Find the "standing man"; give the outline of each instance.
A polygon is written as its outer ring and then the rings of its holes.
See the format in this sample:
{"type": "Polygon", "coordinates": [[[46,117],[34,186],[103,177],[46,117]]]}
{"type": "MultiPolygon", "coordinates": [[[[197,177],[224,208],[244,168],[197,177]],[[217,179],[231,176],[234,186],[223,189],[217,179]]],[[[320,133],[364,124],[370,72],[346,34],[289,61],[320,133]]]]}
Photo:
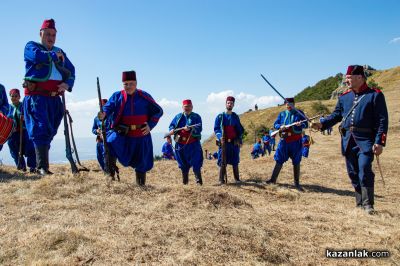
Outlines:
{"type": "MultiPolygon", "coordinates": [[[[235,104],[235,98],[229,95],[226,100],[226,111],[218,115],[215,120],[214,128],[214,132],[219,143],[226,143],[226,163],[232,165],[233,169],[234,178],[236,183],[240,183],[239,173],[239,169],[238,165],[240,160],[239,153],[240,155],[240,148],[242,144],[242,138],[244,131],[244,129],[240,122],[240,118],[236,113],[232,111],[235,104]],[[222,138],[224,134],[225,138],[222,138]]],[[[219,167],[221,167],[222,159],[222,145],[219,145],[218,155],[218,159],[217,163],[219,167]]],[[[219,180],[220,184],[225,184],[224,177],[222,170],[220,171],[219,180]]]]}
{"type": "Polygon", "coordinates": [[[363,67],[359,65],[352,65],[348,67],[346,74],[346,79],[349,89],[340,96],[334,111],[324,121],[311,125],[315,129],[324,130],[335,125],[336,123],[341,122],[339,128],[341,134],[342,154],[345,157],[348,175],[355,190],[356,206],[362,208],[369,214],[373,214],[374,210],[374,179],[375,175],[372,170],[372,163],[374,156],[379,156],[382,152],[386,142],[388,127],[388,113],[384,95],[380,90],[368,87],[363,67]]]}
{"type": "Polygon", "coordinates": [[[165,137],[166,141],[163,145],[162,148],[162,158],[164,159],[171,160],[175,160],[175,157],[172,145],[172,140],[170,135],[169,135],[165,137]]]}
{"type": "Polygon", "coordinates": [[[24,80],[25,96],[23,103],[24,107],[24,116],[29,138],[33,141],[36,155],[37,168],[40,175],[45,175],[52,174],[49,170],[49,154],[50,144],[57,131],[63,117],[63,105],[61,101],[60,95],[67,91],[71,92],[74,84],[75,76],[75,69],[63,50],[54,46],[57,32],[55,26],[55,22],[52,18],[44,21],[40,30],[40,43],[31,41],[26,44],[24,52],[25,68],[26,71],[24,80]]]}
{"type": "MultiPolygon", "coordinates": [[[[102,133],[102,119],[101,121],[97,115],[94,119],[94,122],[92,128],[92,133],[97,136],[96,137],[96,151],[97,159],[102,170],[105,171],[105,162],[106,164],[105,158],[105,154],[103,138],[102,133]]],[[[111,124],[108,118],[104,122],[104,127],[105,125],[106,132],[110,130],[111,124]]],[[[106,102],[107,104],[107,99],[102,99],[102,106],[104,106],[106,102]]]]}
{"type": "Polygon", "coordinates": [[[11,100],[11,104],[9,107],[9,111],[7,116],[13,119],[16,126],[15,131],[11,136],[8,141],[10,153],[15,162],[17,169],[26,172],[26,164],[30,167],[30,173],[34,173],[36,168],[35,150],[32,142],[29,138],[24,124],[23,111],[23,106],[20,100],[20,91],[17,89],[11,89],[9,93],[11,100]],[[27,159],[27,164],[25,162],[24,154],[27,159]],[[22,154],[19,154],[21,148],[22,154]],[[22,140],[22,143],[19,141],[22,140]]]}
{"type": "Polygon", "coordinates": [[[268,183],[276,183],[276,181],[283,165],[289,158],[292,160],[294,175],[294,184],[298,191],[303,191],[303,189],[300,185],[299,181],[300,175],[300,164],[302,157],[302,136],[301,134],[303,129],[308,127],[308,122],[299,122],[305,118],[297,112],[304,114],[301,110],[295,110],[295,105],[294,98],[286,98],[286,106],[287,110],[280,113],[279,114],[274,124],[274,128],[280,130],[280,134],[281,140],[279,141],[277,149],[274,156],[276,163],[271,178],[265,182],[268,183]],[[289,127],[285,126],[297,122],[296,125],[289,127]]]}
{"type": "Polygon", "coordinates": [[[267,150],[268,151],[268,155],[270,155],[271,151],[271,146],[270,144],[271,138],[269,134],[269,130],[267,130],[264,132],[264,136],[262,137],[263,145],[263,152],[265,155],[267,150]]]}
{"type": "Polygon", "coordinates": [[[195,176],[196,182],[199,186],[203,184],[201,173],[201,168],[203,164],[203,154],[200,142],[202,127],[202,120],[199,114],[192,112],[193,108],[192,101],[188,99],[183,101],[182,105],[183,113],[177,114],[169,125],[170,135],[175,134],[174,138],[176,143],[175,142],[176,159],[181,170],[182,174],[183,184],[187,185],[189,180],[188,177],[190,167],[193,167],[193,171],[195,176]],[[175,130],[181,128],[178,132],[175,130]],[[192,126],[197,124],[197,126],[192,126]]]}
{"type": "MultiPolygon", "coordinates": [[[[276,135],[272,136],[274,137],[271,137],[270,141],[270,145],[272,149],[272,151],[275,151],[276,139],[276,135]]],[[[271,128],[269,131],[269,135],[271,136],[273,131],[271,128]]]]}
{"type": "Polygon", "coordinates": [[[146,172],[152,169],[154,164],[153,159],[153,146],[150,132],[157,124],[163,113],[162,109],[148,93],[137,88],[136,71],[127,71],[122,73],[123,90],[115,92],[103,107],[103,112],[99,114],[99,119],[103,119],[107,117],[111,122],[111,130],[107,132],[107,142],[110,146],[110,150],[111,156],[116,156],[121,164],[126,167],[130,166],[135,169],[136,175],[136,183],[140,186],[144,186],[146,181],[146,172]]]}

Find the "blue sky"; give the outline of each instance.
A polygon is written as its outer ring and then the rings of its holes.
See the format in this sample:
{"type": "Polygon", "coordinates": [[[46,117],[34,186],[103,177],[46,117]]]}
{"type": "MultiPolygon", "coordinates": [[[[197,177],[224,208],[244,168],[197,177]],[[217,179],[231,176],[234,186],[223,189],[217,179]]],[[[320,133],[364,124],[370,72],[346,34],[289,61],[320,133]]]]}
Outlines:
{"type": "Polygon", "coordinates": [[[216,113],[224,110],[224,99],[229,93],[237,97],[236,111],[240,113],[254,107],[255,102],[262,108],[275,105],[281,101],[260,77],[261,72],[287,97],[293,96],[306,87],[324,78],[345,71],[348,64],[368,64],[378,69],[385,69],[400,65],[400,1],[395,0],[381,1],[364,0],[342,1],[268,1],[207,0],[167,1],[77,1],[55,2],[9,1],[2,1],[0,56],[0,81],[8,90],[14,87],[20,88],[24,72],[23,50],[27,41],[39,39],[39,29],[44,18],[55,18],[58,32],[56,46],[64,49],[76,68],[76,81],[72,94],[68,94],[67,103],[74,119],[77,137],[90,136],[93,118],[97,110],[96,77],[100,77],[103,97],[109,97],[113,92],[121,89],[121,71],[133,69],[137,71],[138,87],[148,91],[164,108],[165,114],[154,131],[165,132],[173,116],[179,112],[182,99],[191,98],[194,103],[194,111],[202,115],[205,134],[211,133],[216,113]]]}

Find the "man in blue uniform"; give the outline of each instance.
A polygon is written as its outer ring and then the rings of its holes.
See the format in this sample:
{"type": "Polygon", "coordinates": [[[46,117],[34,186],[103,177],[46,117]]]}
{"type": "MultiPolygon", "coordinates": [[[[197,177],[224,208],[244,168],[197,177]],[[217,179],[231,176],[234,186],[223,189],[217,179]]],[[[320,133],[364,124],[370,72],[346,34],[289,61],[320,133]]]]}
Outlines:
{"type": "MultiPolygon", "coordinates": [[[[226,100],[226,111],[218,115],[215,120],[214,128],[214,132],[219,143],[226,143],[226,163],[232,165],[233,169],[234,178],[236,183],[240,183],[239,173],[239,169],[238,165],[240,160],[239,153],[240,155],[240,147],[242,144],[242,138],[244,131],[244,129],[240,122],[240,118],[236,113],[232,111],[235,104],[235,98],[229,95],[226,100]]],[[[221,168],[222,158],[222,152],[221,145],[219,145],[218,155],[218,159],[217,163],[221,168]]],[[[224,177],[222,171],[220,171],[219,180],[220,184],[225,184],[224,177]]]]}
{"type": "Polygon", "coordinates": [[[162,149],[162,158],[168,160],[175,160],[175,157],[172,145],[172,141],[171,136],[166,136],[166,142],[163,144],[162,149]]]}
{"type": "Polygon", "coordinates": [[[264,156],[264,152],[261,144],[261,139],[257,139],[259,140],[253,145],[252,153],[251,151],[252,159],[256,159],[257,158],[261,155],[262,156],[264,156]]]}
{"type": "Polygon", "coordinates": [[[49,19],[44,21],[40,30],[40,43],[31,41],[26,44],[24,52],[25,68],[26,71],[24,80],[25,96],[23,103],[24,107],[24,114],[25,122],[29,137],[33,141],[35,149],[38,172],[41,175],[52,174],[49,170],[49,154],[50,144],[57,131],[62,119],[64,110],[61,100],[60,95],[67,91],[71,92],[75,78],[75,69],[63,50],[54,46],[57,32],[55,27],[55,23],[53,19],[49,19]]]}
{"type": "Polygon", "coordinates": [[[270,142],[271,142],[271,138],[269,134],[269,130],[267,130],[264,132],[264,136],[262,137],[263,145],[263,152],[265,155],[267,150],[268,151],[268,155],[270,155],[271,151],[271,147],[270,142]]]}
{"type": "MultiPolygon", "coordinates": [[[[276,135],[272,136],[274,137],[271,137],[270,142],[270,144],[272,151],[275,151],[276,139],[276,135]]],[[[272,134],[273,130],[271,128],[269,131],[269,135],[271,136],[272,134]]]]}
{"type": "Polygon", "coordinates": [[[280,130],[280,134],[281,140],[279,141],[277,149],[274,156],[276,163],[270,179],[265,182],[270,183],[276,183],[276,181],[283,165],[289,158],[292,160],[294,175],[294,185],[299,191],[303,191],[303,189],[300,185],[299,181],[300,175],[300,164],[302,156],[302,147],[301,134],[303,129],[308,127],[308,122],[299,122],[305,119],[299,112],[304,113],[300,110],[294,110],[294,98],[286,98],[286,110],[280,113],[279,114],[274,124],[274,128],[280,130]],[[293,123],[297,123],[293,126],[287,127],[285,126],[293,123]]]}
{"type": "Polygon", "coordinates": [[[324,121],[312,125],[314,129],[324,130],[340,122],[340,126],[342,153],[345,157],[348,175],[355,190],[356,206],[364,209],[367,213],[372,214],[374,211],[374,179],[375,175],[372,170],[372,163],[374,155],[379,156],[382,152],[385,145],[388,128],[388,113],[384,95],[380,90],[368,87],[363,67],[359,65],[352,65],[348,67],[346,74],[346,79],[349,89],[340,96],[334,111],[324,121]]]}
{"type": "Polygon", "coordinates": [[[11,99],[11,104],[7,116],[13,119],[16,126],[15,131],[8,140],[9,149],[11,155],[14,160],[18,170],[26,171],[26,165],[27,164],[29,168],[31,173],[35,172],[36,165],[35,150],[32,142],[29,138],[26,129],[24,125],[23,112],[23,107],[20,101],[20,91],[17,89],[11,89],[9,94],[11,99]],[[20,145],[22,145],[22,153],[21,158],[19,158],[20,145]],[[26,164],[23,156],[27,157],[27,162],[26,164]],[[22,132],[22,143],[20,142],[21,138],[21,130],[22,132]]]}
{"type": "Polygon", "coordinates": [[[163,113],[162,109],[147,92],[137,89],[136,71],[127,71],[122,73],[123,90],[115,92],[103,107],[103,112],[99,114],[99,119],[104,119],[106,116],[111,122],[111,129],[107,133],[107,142],[110,146],[110,151],[112,156],[116,156],[121,164],[126,167],[130,166],[135,169],[136,175],[136,183],[140,186],[144,186],[146,181],[146,172],[152,169],[154,164],[153,159],[153,146],[150,132],[157,124],[163,113]]]}
{"type": "Polygon", "coordinates": [[[302,156],[306,158],[308,158],[310,145],[311,145],[310,138],[310,136],[306,135],[304,131],[302,133],[302,146],[303,144],[302,152],[302,156]]]}
{"type": "MultiPolygon", "coordinates": [[[[102,170],[105,171],[105,162],[106,164],[105,157],[105,153],[103,140],[102,133],[102,122],[97,115],[94,119],[94,122],[92,128],[92,133],[97,136],[96,137],[96,151],[97,159],[102,170]]],[[[109,119],[104,120],[104,124],[106,131],[110,130],[111,126],[109,119]]],[[[102,106],[104,106],[106,102],[107,104],[107,99],[102,99],[102,106]]]]}
{"type": "Polygon", "coordinates": [[[195,176],[196,182],[199,186],[203,184],[201,173],[201,168],[203,164],[203,151],[200,143],[202,127],[202,121],[200,115],[192,111],[193,107],[191,100],[188,99],[183,101],[183,112],[176,115],[169,126],[170,135],[174,134],[176,158],[179,167],[182,173],[183,184],[188,184],[188,176],[190,167],[193,167],[193,171],[195,176]],[[175,130],[179,128],[183,128],[178,131],[175,130]]]}
{"type": "MultiPolygon", "coordinates": [[[[5,89],[3,85],[1,83],[0,85],[0,112],[4,114],[5,115],[7,115],[9,107],[8,99],[7,98],[7,94],[5,89]]],[[[0,152],[2,149],[3,145],[0,145],[0,152]]]]}

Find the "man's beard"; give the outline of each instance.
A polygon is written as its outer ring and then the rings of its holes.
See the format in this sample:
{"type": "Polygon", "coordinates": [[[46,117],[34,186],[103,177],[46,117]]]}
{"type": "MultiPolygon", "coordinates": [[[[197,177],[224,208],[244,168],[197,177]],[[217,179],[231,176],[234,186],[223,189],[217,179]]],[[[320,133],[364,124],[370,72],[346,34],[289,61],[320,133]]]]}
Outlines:
{"type": "Polygon", "coordinates": [[[225,108],[229,111],[232,111],[233,107],[227,107],[225,108]]]}

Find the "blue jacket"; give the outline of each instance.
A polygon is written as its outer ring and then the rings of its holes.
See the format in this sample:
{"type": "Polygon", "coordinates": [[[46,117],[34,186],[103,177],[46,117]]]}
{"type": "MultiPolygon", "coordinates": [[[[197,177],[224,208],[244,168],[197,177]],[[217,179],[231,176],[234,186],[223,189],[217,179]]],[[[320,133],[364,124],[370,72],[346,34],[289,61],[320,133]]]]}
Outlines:
{"type": "MultiPolygon", "coordinates": [[[[291,111],[287,110],[280,112],[275,122],[274,123],[274,127],[275,129],[279,129],[282,125],[287,125],[300,121],[304,120],[304,117],[303,117],[294,110],[292,109],[291,111]]],[[[308,122],[304,122],[299,126],[292,126],[290,131],[296,134],[301,134],[303,129],[308,127],[308,122]]],[[[304,114],[301,110],[297,109],[300,112],[304,114]]]]}
{"type": "Polygon", "coordinates": [[[339,97],[337,104],[332,114],[325,118],[325,120],[321,122],[323,126],[321,130],[324,130],[333,126],[349,114],[354,102],[360,100],[359,104],[354,109],[350,115],[345,120],[342,124],[344,131],[342,138],[342,154],[344,155],[352,135],[356,143],[363,152],[371,152],[373,144],[379,144],[385,146],[388,127],[388,113],[384,95],[380,90],[369,88],[365,83],[361,88],[361,93],[355,94],[352,90],[348,90],[339,97]],[[352,126],[355,130],[350,130],[352,126]],[[369,128],[370,132],[367,132],[369,128]]]}
{"type": "MultiPolygon", "coordinates": [[[[19,104],[17,108],[14,104],[9,105],[9,108],[7,114],[6,112],[7,117],[8,117],[14,120],[14,124],[17,131],[18,129],[19,131],[21,114],[23,115],[24,111],[23,110],[23,106],[22,102],[19,102],[19,104]]],[[[23,128],[25,128],[25,126],[23,123],[23,128]]]]}
{"type": "Polygon", "coordinates": [[[199,124],[201,125],[194,127],[191,128],[191,135],[199,140],[201,139],[202,125],[202,121],[201,117],[197,113],[191,112],[189,116],[187,116],[183,113],[177,114],[171,122],[169,126],[169,130],[173,130],[174,129],[192,125],[199,124]]]}
{"type": "Polygon", "coordinates": [[[214,132],[218,140],[220,140],[222,136],[222,133],[223,127],[228,126],[233,126],[236,133],[236,140],[237,138],[241,144],[244,131],[244,129],[240,121],[240,119],[238,115],[234,112],[233,111],[231,115],[229,115],[224,112],[218,115],[217,116],[215,120],[214,127],[214,132]]]}
{"type": "Polygon", "coordinates": [[[26,44],[24,52],[25,68],[26,71],[24,79],[30,81],[43,82],[48,80],[51,74],[53,65],[53,61],[57,69],[61,74],[64,82],[69,86],[68,90],[71,91],[74,84],[75,78],[75,68],[66,55],[64,51],[59,48],[54,46],[50,52],[47,48],[41,44],[31,41],[26,44]],[[64,62],[58,60],[56,53],[57,51],[61,51],[63,53],[65,60],[64,62]]]}
{"type": "Polygon", "coordinates": [[[111,128],[115,127],[121,120],[122,116],[131,115],[147,115],[148,119],[148,126],[152,129],[156,126],[160,118],[164,114],[162,109],[147,92],[137,89],[133,95],[131,96],[128,95],[125,90],[119,91],[114,93],[103,107],[103,111],[106,113],[107,117],[111,122],[111,128]],[[133,98],[135,102],[142,105],[131,109],[133,110],[124,110],[126,104],[128,100],[133,98]]]}

